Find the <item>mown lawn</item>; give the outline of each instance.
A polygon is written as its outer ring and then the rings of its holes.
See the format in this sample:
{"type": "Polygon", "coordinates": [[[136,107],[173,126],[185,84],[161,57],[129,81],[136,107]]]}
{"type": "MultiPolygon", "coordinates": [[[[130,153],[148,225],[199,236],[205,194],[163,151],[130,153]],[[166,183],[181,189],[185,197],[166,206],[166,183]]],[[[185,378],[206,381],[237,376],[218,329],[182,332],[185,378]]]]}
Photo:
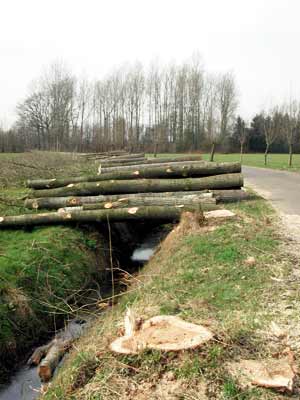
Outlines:
{"type": "MultiPolygon", "coordinates": [[[[266,167],[264,164],[264,154],[245,154],[243,157],[243,165],[258,167],[277,169],[283,170],[300,171],[300,154],[293,155],[293,165],[291,169],[288,165],[288,154],[268,154],[268,162],[266,167]]],[[[216,154],[215,161],[225,162],[240,161],[240,154],[216,154]]],[[[209,154],[204,154],[204,159],[209,160],[209,154]]]]}
{"type": "MultiPolygon", "coordinates": [[[[262,359],[274,352],[274,344],[268,334],[271,321],[277,319],[276,306],[284,292],[281,282],[290,275],[291,265],[286,259],[283,269],[280,241],[273,222],[274,213],[262,199],[232,206],[238,216],[236,220],[216,225],[211,229],[203,227],[198,230],[187,219],[168,236],[157,253],[134,280],[133,284],[118,304],[101,316],[91,331],[77,343],[76,348],[69,356],[59,375],[45,396],[46,400],[59,399],[93,400],[120,399],[164,399],[167,394],[158,396],[157,389],[161,389],[166,376],[172,377],[168,384],[168,390],[175,385],[177,398],[190,400],[219,399],[253,400],[258,399],[284,399],[290,396],[255,387],[244,389],[230,376],[225,363],[242,358],[262,359]],[[139,355],[125,356],[113,354],[109,349],[109,344],[118,334],[127,307],[131,307],[137,315],[146,318],[161,314],[177,315],[188,321],[205,325],[215,333],[215,339],[199,349],[178,353],[155,351],[145,351],[139,355]],[[254,257],[255,263],[250,265],[245,261],[249,256],[254,257]]],[[[276,350],[280,353],[284,346],[278,344],[276,350]]]]}
{"type": "MultiPolygon", "coordinates": [[[[267,168],[278,169],[282,170],[295,171],[300,172],[300,154],[295,154],[293,157],[293,166],[290,168],[288,165],[288,154],[269,154],[267,166],[264,165],[264,154],[244,154],[242,164],[249,166],[267,168]]],[[[215,162],[229,162],[240,161],[240,154],[235,153],[227,154],[215,153],[215,162]]],[[[164,156],[176,156],[176,154],[164,153],[157,156],[159,157],[164,156]]],[[[207,153],[202,155],[204,160],[209,160],[210,154],[207,153]]],[[[184,155],[183,153],[179,155],[184,155]]]]}

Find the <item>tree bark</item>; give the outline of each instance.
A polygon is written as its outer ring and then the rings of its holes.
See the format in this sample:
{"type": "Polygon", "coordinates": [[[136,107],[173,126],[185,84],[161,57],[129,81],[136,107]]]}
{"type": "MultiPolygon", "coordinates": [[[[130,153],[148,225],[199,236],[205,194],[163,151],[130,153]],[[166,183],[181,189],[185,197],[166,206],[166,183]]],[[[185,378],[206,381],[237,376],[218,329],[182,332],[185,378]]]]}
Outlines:
{"type": "Polygon", "coordinates": [[[267,144],[266,147],[264,155],[264,164],[266,167],[267,163],[267,159],[269,148],[269,144],[267,144]]]}
{"type": "Polygon", "coordinates": [[[215,142],[212,143],[210,158],[211,163],[212,162],[214,161],[215,149],[215,142]]]}
{"type": "Polygon", "coordinates": [[[196,198],[192,196],[190,198],[186,198],[168,197],[164,198],[154,197],[148,197],[126,198],[120,199],[114,202],[102,202],[91,204],[86,204],[82,206],[83,210],[107,209],[118,208],[134,207],[147,206],[178,206],[182,205],[187,206],[197,206],[204,211],[217,209],[216,204],[216,198],[196,198]]]}
{"type": "Polygon", "coordinates": [[[201,155],[197,154],[198,155],[189,154],[191,155],[168,157],[159,157],[153,158],[155,157],[146,158],[144,162],[142,163],[146,164],[165,163],[175,162],[184,161],[199,161],[203,160],[201,155]]]}
{"type": "Polygon", "coordinates": [[[105,194],[138,193],[153,192],[202,190],[213,189],[239,188],[243,186],[243,176],[239,173],[234,173],[232,174],[224,174],[206,177],[196,178],[168,179],[150,179],[128,180],[93,182],[71,184],[65,187],[53,189],[37,190],[32,192],[33,197],[54,197],[79,196],[105,194]]]}
{"type": "Polygon", "coordinates": [[[38,365],[43,357],[46,355],[52,345],[52,342],[51,342],[47,344],[39,347],[37,348],[27,362],[28,365],[38,365]]]}
{"type": "MultiPolygon", "coordinates": [[[[127,154],[116,156],[108,156],[103,160],[108,161],[112,161],[122,159],[127,160],[138,158],[145,158],[145,153],[135,153],[131,154],[127,154]]],[[[104,156],[95,156],[96,161],[97,160],[102,158],[104,156]]]]}
{"type": "Polygon", "coordinates": [[[240,153],[240,162],[242,165],[243,159],[243,142],[241,142],[240,153]]]}
{"type": "Polygon", "coordinates": [[[292,163],[293,151],[293,146],[291,143],[289,146],[289,167],[292,167],[292,163]]]}
{"type": "Polygon", "coordinates": [[[166,192],[148,193],[112,195],[87,196],[79,197],[48,197],[32,199],[26,199],[24,205],[26,208],[33,209],[55,209],[67,207],[81,206],[85,204],[92,204],[100,202],[113,202],[123,198],[150,197],[162,198],[167,197],[177,197],[184,198],[192,196],[198,198],[210,198],[214,195],[205,191],[194,191],[182,192],[166,192]]]}
{"type": "Polygon", "coordinates": [[[54,340],[45,358],[43,359],[38,368],[38,373],[41,381],[45,382],[49,381],[52,377],[54,371],[58,365],[60,360],[63,356],[67,350],[70,345],[70,341],[65,341],[58,339],[60,340],[54,340]]]}
{"type": "Polygon", "coordinates": [[[180,163],[204,162],[206,162],[200,159],[192,158],[188,160],[183,160],[184,157],[179,157],[177,158],[163,158],[151,159],[147,159],[142,163],[138,163],[134,162],[130,165],[119,166],[111,167],[103,167],[100,163],[99,170],[99,174],[103,173],[118,172],[116,171],[130,170],[134,171],[138,168],[141,168],[147,166],[148,164],[150,169],[152,165],[153,166],[159,166],[163,167],[163,166],[176,163],[176,164],[180,165],[180,163]]]}
{"type": "Polygon", "coordinates": [[[130,154],[125,150],[117,150],[115,151],[104,152],[96,153],[86,153],[78,154],[79,157],[83,157],[100,156],[105,156],[107,157],[116,156],[130,154]]]}
{"type": "Polygon", "coordinates": [[[212,191],[213,195],[217,202],[217,204],[222,203],[227,203],[238,202],[238,201],[254,199],[255,195],[252,194],[240,189],[236,189],[238,190],[214,190],[212,191]]]}
{"type": "Polygon", "coordinates": [[[147,159],[145,157],[129,158],[121,158],[117,157],[119,158],[112,158],[101,160],[101,165],[109,166],[122,165],[126,165],[129,163],[137,162],[142,163],[147,159]]]}
{"type": "Polygon", "coordinates": [[[178,221],[182,211],[192,211],[199,210],[199,205],[194,206],[185,206],[181,207],[171,206],[161,207],[157,206],[147,207],[140,207],[126,208],[107,210],[84,210],[66,211],[62,210],[57,212],[53,212],[36,214],[29,214],[14,216],[0,217],[0,229],[9,227],[24,226],[51,225],[56,224],[83,223],[94,222],[98,223],[117,222],[135,220],[148,220],[171,221],[178,221]]]}
{"type": "Polygon", "coordinates": [[[27,182],[27,186],[31,188],[37,189],[54,188],[66,186],[73,183],[86,182],[93,182],[111,180],[122,180],[148,178],[164,178],[168,177],[177,178],[183,177],[206,176],[228,173],[232,173],[241,172],[241,167],[240,163],[213,163],[201,161],[199,162],[174,163],[159,165],[147,165],[137,168],[130,168],[108,173],[92,176],[73,177],[62,179],[46,179],[32,180],[27,182]]]}

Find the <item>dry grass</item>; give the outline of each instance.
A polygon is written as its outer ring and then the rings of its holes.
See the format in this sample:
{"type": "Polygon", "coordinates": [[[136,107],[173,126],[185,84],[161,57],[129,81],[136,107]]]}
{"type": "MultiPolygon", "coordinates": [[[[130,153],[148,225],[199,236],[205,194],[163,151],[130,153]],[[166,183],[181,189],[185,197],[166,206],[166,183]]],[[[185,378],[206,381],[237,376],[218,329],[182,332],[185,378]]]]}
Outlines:
{"type": "Polygon", "coordinates": [[[21,153],[0,153],[0,168],[1,172],[0,181],[0,188],[4,188],[19,187],[23,186],[27,179],[60,177],[81,175],[90,172],[97,173],[97,164],[92,161],[88,161],[84,160],[75,153],[65,153],[51,152],[31,151],[33,152],[21,153]]]}

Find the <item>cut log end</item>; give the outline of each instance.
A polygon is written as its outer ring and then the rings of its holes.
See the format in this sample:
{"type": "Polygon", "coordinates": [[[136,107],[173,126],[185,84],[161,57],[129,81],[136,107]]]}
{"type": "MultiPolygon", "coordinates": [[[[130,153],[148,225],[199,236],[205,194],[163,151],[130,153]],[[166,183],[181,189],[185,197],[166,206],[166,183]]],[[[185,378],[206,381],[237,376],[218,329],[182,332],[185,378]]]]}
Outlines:
{"type": "Polygon", "coordinates": [[[138,210],[138,207],[133,207],[128,209],[128,213],[134,215],[132,214],[136,214],[138,210]]]}

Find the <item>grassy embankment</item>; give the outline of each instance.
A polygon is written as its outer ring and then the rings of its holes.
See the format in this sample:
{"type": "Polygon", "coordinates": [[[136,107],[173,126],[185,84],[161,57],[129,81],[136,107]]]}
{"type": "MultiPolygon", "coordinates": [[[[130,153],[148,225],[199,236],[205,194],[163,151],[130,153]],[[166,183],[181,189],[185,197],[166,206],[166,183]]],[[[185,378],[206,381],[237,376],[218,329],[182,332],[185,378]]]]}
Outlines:
{"type": "MultiPolygon", "coordinates": [[[[30,229],[32,230],[0,230],[0,383],[5,377],[7,371],[15,366],[19,359],[25,356],[31,345],[36,344],[40,337],[45,337],[61,323],[61,316],[71,312],[64,300],[69,297],[72,302],[72,294],[78,292],[86,286],[88,281],[95,277],[104,266],[103,256],[99,255],[96,261],[95,251],[98,246],[99,236],[74,228],[58,226],[30,229]]],[[[0,183],[1,190],[0,199],[0,215],[16,214],[30,211],[24,209],[22,197],[27,193],[24,184],[25,179],[43,176],[51,177],[57,174],[64,175],[69,172],[76,174],[87,166],[73,161],[71,156],[53,154],[49,153],[27,153],[29,154],[0,155],[0,166],[1,170],[0,183]]]]}
{"type": "MultiPolygon", "coordinates": [[[[290,396],[258,388],[242,388],[226,371],[226,362],[242,358],[261,359],[282,352],[287,344],[276,340],[269,329],[272,320],[289,329],[298,320],[297,311],[299,304],[299,279],[292,279],[292,264],[287,255],[282,253],[280,246],[281,240],[277,232],[273,210],[262,199],[231,206],[238,215],[236,220],[220,224],[209,229],[203,227],[197,228],[187,219],[169,235],[156,254],[133,281],[132,285],[116,306],[100,316],[91,331],[76,344],[75,348],[69,355],[59,375],[52,383],[45,396],[45,400],[60,399],[70,400],[147,399],[233,399],[237,400],[264,399],[284,399],[290,396]],[[109,351],[109,343],[118,336],[126,308],[130,306],[140,316],[146,318],[160,314],[170,314],[179,316],[186,320],[208,326],[215,334],[215,338],[200,349],[179,353],[166,353],[158,351],[146,351],[139,355],[131,356],[116,355],[109,351]],[[249,265],[245,261],[249,255],[255,258],[255,265],[249,265]]],[[[299,358],[299,339],[292,347],[299,358]]]]}

